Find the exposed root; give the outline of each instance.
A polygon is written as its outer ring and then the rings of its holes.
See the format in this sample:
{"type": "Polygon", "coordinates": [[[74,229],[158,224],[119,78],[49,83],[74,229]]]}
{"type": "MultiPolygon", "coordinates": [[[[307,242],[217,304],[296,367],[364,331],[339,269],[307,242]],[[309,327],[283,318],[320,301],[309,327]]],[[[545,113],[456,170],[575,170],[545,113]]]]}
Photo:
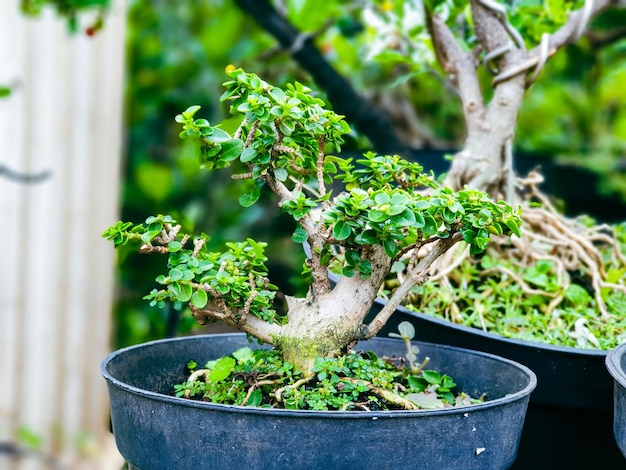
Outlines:
{"type": "MultiPolygon", "coordinates": [[[[549,300],[548,304],[540,309],[547,315],[552,315],[567,297],[565,293],[573,282],[586,288],[595,301],[595,306],[601,321],[607,321],[612,317],[606,303],[607,290],[626,292],[626,275],[616,280],[615,272],[626,269],[626,256],[621,247],[615,231],[607,225],[590,225],[581,218],[568,218],[557,211],[548,198],[536,187],[544,180],[540,174],[533,171],[525,179],[518,179],[518,186],[526,196],[521,202],[523,223],[520,238],[495,238],[490,245],[487,252],[492,259],[508,261],[512,267],[523,269],[534,267],[541,261],[549,261],[552,265],[550,275],[555,277],[558,288],[545,289],[522,278],[518,270],[499,265],[480,269],[479,276],[485,277],[498,272],[503,282],[517,285],[527,295],[540,295],[549,300]]],[[[463,288],[464,279],[459,279],[458,266],[470,259],[468,251],[451,250],[431,266],[430,280],[438,280],[442,287],[455,285],[463,288]]],[[[458,307],[453,300],[445,314],[452,321],[459,322],[458,307]]],[[[413,295],[408,302],[418,306],[425,300],[417,301],[413,295]]],[[[478,258],[471,262],[479,263],[478,258]]]]}
{"type": "MultiPolygon", "coordinates": [[[[624,286],[620,284],[607,285],[608,264],[597,246],[602,245],[611,247],[613,265],[617,264],[620,268],[626,266],[623,255],[613,232],[603,225],[589,227],[577,219],[570,219],[558,213],[547,198],[536,186],[540,180],[533,178],[526,181],[530,198],[541,202],[541,207],[533,207],[526,203],[523,212],[522,239],[528,242],[518,246],[522,258],[539,259],[548,259],[554,262],[564,291],[571,281],[568,271],[580,271],[589,277],[597,308],[603,321],[610,317],[606,303],[602,295],[602,288],[623,290],[624,286]]],[[[518,256],[515,252],[510,256],[518,256]]]]}
{"type": "Polygon", "coordinates": [[[364,411],[371,411],[371,409],[367,406],[371,402],[367,401],[365,402],[361,402],[355,403],[351,402],[346,404],[342,406],[341,411],[346,411],[350,408],[354,407],[358,407],[364,411]]]}
{"type": "Polygon", "coordinates": [[[392,391],[378,387],[367,381],[359,379],[343,377],[339,380],[346,382],[365,385],[371,392],[388,402],[407,410],[413,410],[418,409],[417,405],[410,401],[403,398],[392,391]]]}
{"type": "Polygon", "coordinates": [[[259,387],[263,385],[274,385],[282,383],[283,379],[267,380],[260,380],[253,383],[249,388],[247,392],[246,396],[240,405],[242,406],[246,406],[251,397],[253,392],[259,387]]]}
{"type": "Polygon", "coordinates": [[[312,376],[305,377],[293,383],[294,384],[287,385],[278,389],[273,393],[278,402],[282,402],[282,396],[286,389],[297,388],[308,383],[314,379],[316,375],[310,375],[312,376]]]}
{"type": "MultiPolygon", "coordinates": [[[[202,377],[204,377],[205,381],[209,381],[209,376],[211,371],[208,369],[200,369],[195,371],[188,377],[187,382],[191,383],[197,381],[202,377]]],[[[190,398],[191,392],[191,390],[186,390],[184,394],[185,398],[190,398]]]]}

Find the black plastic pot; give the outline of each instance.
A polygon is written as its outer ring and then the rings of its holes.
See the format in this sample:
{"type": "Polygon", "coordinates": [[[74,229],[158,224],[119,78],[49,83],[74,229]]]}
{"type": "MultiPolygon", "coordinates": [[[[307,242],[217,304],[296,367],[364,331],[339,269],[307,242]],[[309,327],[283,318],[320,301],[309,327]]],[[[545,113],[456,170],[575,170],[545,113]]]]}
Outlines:
{"type": "MultiPolygon", "coordinates": [[[[531,398],[517,458],[514,468],[523,469],[547,468],[552,469],[585,469],[589,468],[624,469],[626,465],[613,439],[613,382],[605,366],[607,351],[590,350],[557,346],[507,338],[410,311],[400,306],[378,336],[386,336],[390,332],[397,331],[398,323],[408,321],[414,325],[417,337],[421,340],[487,352],[513,360],[527,366],[538,376],[538,386],[531,398]]],[[[376,314],[385,302],[378,299],[370,315],[376,314]]]]}
{"type": "Polygon", "coordinates": [[[622,454],[626,457],[626,343],[610,351],[606,359],[606,366],[610,374],[614,380],[614,406],[613,427],[615,440],[622,454]]]}
{"type": "MultiPolygon", "coordinates": [[[[509,468],[515,458],[530,394],[536,384],[536,377],[528,368],[495,356],[451,347],[418,343],[421,357],[430,356],[430,367],[453,376],[461,389],[474,395],[486,392],[490,400],[478,405],[429,411],[349,412],[276,410],[212,404],[170,396],[173,385],[184,380],[185,364],[190,360],[203,361],[216,358],[249,344],[243,334],[224,334],[155,341],[114,352],[102,364],[101,371],[108,383],[113,429],[118,448],[133,468],[145,470],[174,469],[360,469],[494,469],[509,468]]],[[[377,338],[357,347],[388,355],[404,355],[403,341],[377,338]]]]}

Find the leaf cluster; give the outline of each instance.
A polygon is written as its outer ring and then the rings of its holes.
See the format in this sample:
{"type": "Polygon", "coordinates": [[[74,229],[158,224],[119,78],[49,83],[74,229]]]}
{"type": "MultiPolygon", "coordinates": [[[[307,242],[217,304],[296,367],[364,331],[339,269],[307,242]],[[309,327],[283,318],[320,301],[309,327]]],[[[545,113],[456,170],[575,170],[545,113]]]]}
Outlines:
{"type": "MultiPolygon", "coordinates": [[[[349,127],[341,117],[326,109],[322,100],[312,96],[309,89],[298,83],[288,85],[285,90],[269,85],[254,74],[237,69],[229,73],[233,80],[224,83],[227,89],[221,99],[232,101],[231,112],[245,115],[239,131],[241,140],[222,152],[211,153],[213,167],[226,166],[232,161],[231,148],[243,148],[238,159],[252,170],[250,176],[255,182],[254,190],[243,198],[245,207],[258,200],[261,186],[291,182],[291,194],[281,202],[282,208],[298,221],[307,216],[312,208],[322,204],[322,225],[333,233],[326,241],[353,248],[346,258],[345,275],[357,272],[366,277],[371,273],[371,265],[361,259],[361,247],[381,244],[392,259],[411,246],[446,237],[459,228],[474,254],[483,251],[491,234],[519,234],[519,217],[503,202],[493,203],[485,193],[468,189],[456,193],[448,189],[439,187],[432,175],[424,174],[420,165],[395,156],[378,156],[370,151],[355,162],[351,159],[324,154],[328,144],[337,151],[349,127]],[[343,181],[347,190],[329,203],[330,193],[326,193],[324,185],[335,180],[343,181]],[[317,191],[302,191],[310,184],[317,186],[317,191]],[[419,192],[420,187],[431,192],[419,192]]],[[[183,123],[182,137],[194,136],[201,139],[206,148],[202,129],[210,129],[209,134],[219,131],[220,140],[232,141],[226,133],[211,127],[203,120],[191,121],[198,107],[192,107],[176,119],[183,123]]],[[[311,234],[298,224],[293,237],[296,242],[305,242],[311,234]]],[[[325,266],[333,259],[330,250],[324,250],[323,255],[325,266]]]]}
{"type": "Polygon", "coordinates": [[[269,283],[265,252],[266,243],[258,242],[251,239],[241,242],[226,242],[226,250],[219,252],[206,249],[207,236],[203,234],[191,241],[189,236],[180,233],[180,226],[176,226],[176,221],[169,216],[158,215],[149,217],[144,224],[136,225],[120,222],[106,230],[103,235],[114,242],[117,246],[138,239],[144,244],[141,249],[148,252],[155,251],[168,254],[168,273],[159,275],[156,280],[163,288],[154,289],[143,298],[162,308],[167,299],[180,309],[184,303],[198,309],[207,308],[212,303],[218,303],[217,310],[224,305],[237,317],[249,313],[270,322],[283,322],[273,308],[273,301],[277,287],[269,283]]]}
{"type": "MultiPolygon", "coordinates": [[[[468,188],[455,192],[445,187],[437,187],[426,193],[418,192],[392,186],[389,182],[382,184],[383,178],[371,177],[372,186],[362,185],[338,196],[334,205],[322,213],[322,218],[327,227],[331,227],[334,240],[352,247],[381,244],[390,257],[394,258],[406,248],[423,244],[438,238],[446,238],[456,231],[460,231],[473,253],[484,251],[491,234],[519,234],[519,218],[505,202],[492,202],[485,193],[468,188]]],[[[434,181],[430,181],[430,186],[435,186],[434,181]]]]}
{"type": "Polygon", "coordinates": [[[175,120],[182,125],[183,129],[179,134],[180,139],[191,138],[195,138],[201,142],[202,168],[209,170],[224,168],[229,166],[231,162],[239,157],[243,149],[243,142],[238,139],[234,139],[226,132],[220,128],[211,126],[209,122],[205,119],[194,119],[195,114],[200,110],[200,106],[194,105],[176,116],[175,120]]]}

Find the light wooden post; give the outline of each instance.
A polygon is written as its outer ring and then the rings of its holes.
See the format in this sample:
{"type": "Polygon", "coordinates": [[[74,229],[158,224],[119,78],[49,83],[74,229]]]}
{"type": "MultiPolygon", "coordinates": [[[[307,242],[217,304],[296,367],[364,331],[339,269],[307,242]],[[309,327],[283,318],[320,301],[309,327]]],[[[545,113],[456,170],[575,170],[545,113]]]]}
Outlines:
{"type": "MultiPolygon", "coordinates": [[[[108,406],[105,383],[99,374],[99,363],[109,350],[113,280],[113,248],[101,238],[101,231],[117,219],[122,122],[124,39],[125,9],[122,1],[114,3],[104,29],[94,37],[68,34],[65,21],[48,12],[39,19],[27,19],[19,11],[19,1],[0,1],[0,85],[12,84],[12,96],[0,100],[0,352],[0,441],[14,440],[19,427],[42,437],[45,451],[58,455],[70,462],[69,468],[91,468],[89,462],[98,459],[76,460],[85,447],[78,443],[81,435],[91,436],[95,454],[108,434],[108,406]],[[48,172],[48,177],[37,182],[25,183],[11,178],[11,172],[35,176],[48,172]]],[[[0,454],[0,468],[41,468],[31,459],[23,459],[19,465],[0,454]]]]}

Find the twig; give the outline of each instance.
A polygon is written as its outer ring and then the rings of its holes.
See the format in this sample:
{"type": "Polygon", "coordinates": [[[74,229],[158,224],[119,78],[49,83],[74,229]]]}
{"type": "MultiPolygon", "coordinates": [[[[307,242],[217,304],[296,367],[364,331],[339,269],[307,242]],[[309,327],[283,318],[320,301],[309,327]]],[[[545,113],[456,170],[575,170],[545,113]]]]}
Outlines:
{"type": "Polygon", "coordinates": [[[431,265],[452,246],[462,239],[462,235],[458,232],[454,232],[448,238],[440,239],[430,252],[425,256],[421,260],[404,281],[393,294],[387,303],[368,325],[366,331],[365,338],[371,338],[381,329],[393,313],[402,300],[414,286],[418,285],[426,281],[427,277],[427,272],[431,265]]]}

